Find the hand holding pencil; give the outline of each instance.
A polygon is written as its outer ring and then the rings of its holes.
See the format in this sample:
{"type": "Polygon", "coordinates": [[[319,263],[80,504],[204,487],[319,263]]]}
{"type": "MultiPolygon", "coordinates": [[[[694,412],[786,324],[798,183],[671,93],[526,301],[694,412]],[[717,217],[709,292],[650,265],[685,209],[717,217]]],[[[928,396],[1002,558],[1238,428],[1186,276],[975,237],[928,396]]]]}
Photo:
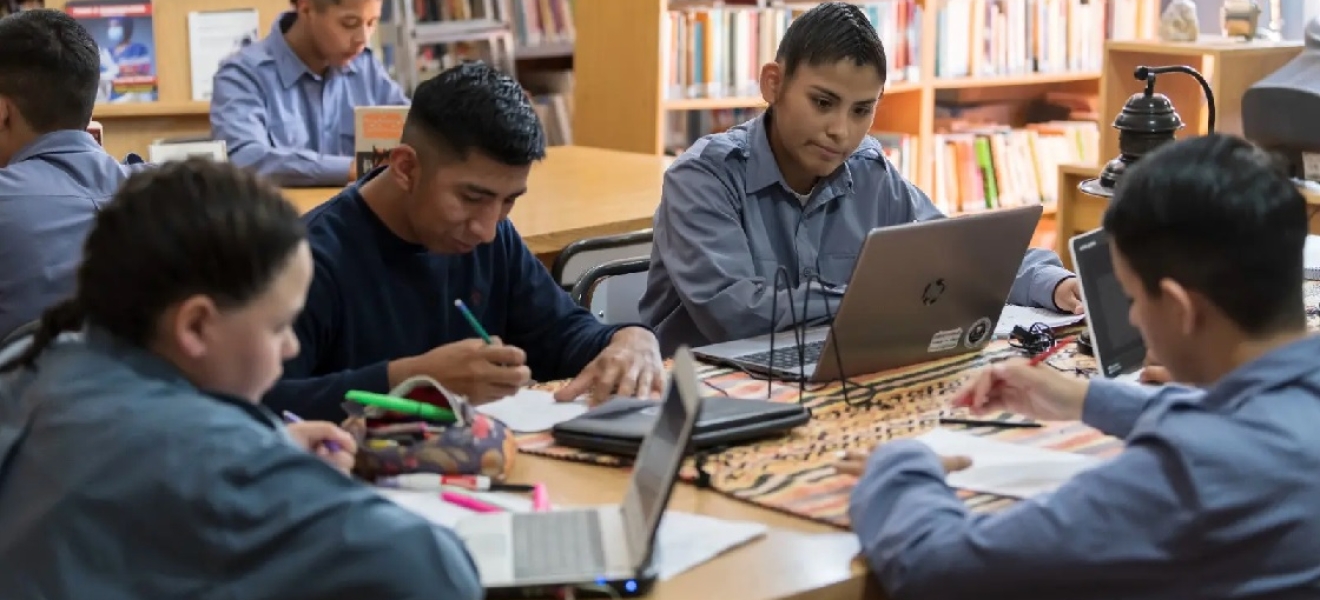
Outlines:
{"type": "MultiPolygon", "coordinates": [[[[1032,359],[1015,359],[995,364],[978,372],[952,402],[952,408],[967,408],[974,416],[1006,411],[1041,420],[1079,420],[1089,384],[1087,380],[1041,364],[1051,352],[1032,359]]],[[[1054,351],[1065,345],[1065,341],[1055,346],[1054,351]]]]}

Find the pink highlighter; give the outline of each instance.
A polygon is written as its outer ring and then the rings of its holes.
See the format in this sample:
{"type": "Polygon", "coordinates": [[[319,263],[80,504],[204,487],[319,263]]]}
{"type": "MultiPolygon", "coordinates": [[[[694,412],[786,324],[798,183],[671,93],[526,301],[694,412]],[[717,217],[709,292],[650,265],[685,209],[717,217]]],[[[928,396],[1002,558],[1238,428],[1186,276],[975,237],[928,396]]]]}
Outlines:
{"type": "Polygon", "coordinates": [[[440,496],[442,500],[451,504],[479,513],[486,513],[501,512],[500,508],[473,498],[458,493],[450,492],[442,492],[440,496]]]}
{"type": "Polygon", "coordinates": [[[532,493],[532,507],[534,512],[544,512],[550,510],[550,504],[546,487],[544,484],[538,483],[534,485],[532,493]]]}

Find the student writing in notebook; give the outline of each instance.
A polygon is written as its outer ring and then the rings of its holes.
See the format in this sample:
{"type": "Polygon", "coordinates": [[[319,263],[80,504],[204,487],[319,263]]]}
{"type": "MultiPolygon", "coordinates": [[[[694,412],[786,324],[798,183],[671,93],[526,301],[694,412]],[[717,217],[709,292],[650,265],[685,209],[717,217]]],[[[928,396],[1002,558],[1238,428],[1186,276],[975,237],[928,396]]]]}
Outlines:
{"type": "Polygon", "coordinates": [[[86,131],[92,116],[99,78],[99,51],[96,43],[80,24],[62,12],[41,9],[21,12],[0,19],[0,338],[38,317],[43,309],[71,293],[82,243],[98,209],[130,174],[132,169],[114,160],[86,131]]]}
{"type": "Polygon", "coordinates": [[[1053,493],[989,515],[973,515],[945,483],[942,461],[918,441],[883,444],[868,459],[852,497],[850,519],[874,574],[892,599],[1029,597],[1036,599],[1271,599],[1320,597],[1320,446],[1315,431],[1320,414],[1320,340],[1307,334],[1302,289],[1302,248],[1307,231],[1306,203],[1289,178],[1274,168],[1267,154],[1238,137],[1214,135],[1175,142],[1143,158],[1123,176],[1104,218],[1117,278],[1132,303],[1130,319],[1175,380],[1189,385],[1144,386],[1100,378],[1085,380],[1049,367],[1015,360],[995,365],[976,376],[961,399],[978,411],[1012,411],[1047,420],[1080,420],[1126,442],[1119,456],[1072,479],[1053,493]]]}
{"type": "Polygon", "coordinates": [[[476,403],[511,395],[533,378],[540,381],[576,378],[556,394],[563,401],[587,393],[599,400],[612,394],[648,396],[658,393],[664,378],[657,343],[649,329],[634,325],[605,325],[573,302],[528,249],[507,216],[526,189],[531,166],[545,155],[545,134],[525,92],[515,80],[478,61],[447,70],[419,86],[407,117],[401,146],[392,150],[385,164],[305,216],[316,267],[307,306],[294,325],[304,351],[286,365],[284,377],[265,398],[269,406],[315,418],[342,419],[345,392],[354,389],[383,393],[413,376],[427,376],[476,403]],[[464,302],[487,332],[501,339],[486,343],[455,307],[455,300],[464,302]]]}
{"type": "MultiPolygon", "coordinates": [[[[793,326],[795,308],[799,319],[816,323],[837,310],[842,288],[848,284],[866,233],[875,228],[945,217],[927,196],[903,177],[885,157],[878,142],[868,135],[888,75],[886,55],[874,28],[861,8],[840,2],[825,2],[799,16],[787,29],[774,60],[761,68],[759,84],[769,108],[762,116],[724,132],[703,137],[677,158],[665,174],[661,202],[654,219],[654,241],[647,288],[639,306],[643,320],[656,329],[666,356],[681,344],[697,346],[761,335],[793,326]],[[780,266],[787,267],[787,288],[775,281],[780,266]]],[[[1075,312],[1083,310],[1077,281],[1051,251],[1030,249],[1009,295],[1010,303],[1075,312]]],[[[921,260],[896,256],[893,260],[921,260]]]]}
{"type": "Polygon", "coordinates": [[[294,10],[280,15],[267,37],[224,60],[214,76],[210,118],[213,137],[226,142],[232,163],[251,168],[284,186],[339,186],[356,178],[353,167],[355,132],[354,106],[406,105],[408,100],[367,46],[381,18],[382,0],[292,0],[294,10]]]}
{"type": "Polygon", "coordinates": [[[379,599],[450,598],[477,600],[483,596],[473,562],[455,535],[390,502],[345,474],[353,464],[354,438],[328,422],[305,422],[286,426],[257,401],[279,375],[282,361],[299,351],[290,325],[302,307],[312,272],[310,252],[295,209],[273,188],[231,165],[195,159],[134,175],[98,216],[88,238],[74,296],[46,311],[28,349],[0,372],[0,589],[5,600],[65,598],[243,598],[247,600],[356,597],[379,599]]]}

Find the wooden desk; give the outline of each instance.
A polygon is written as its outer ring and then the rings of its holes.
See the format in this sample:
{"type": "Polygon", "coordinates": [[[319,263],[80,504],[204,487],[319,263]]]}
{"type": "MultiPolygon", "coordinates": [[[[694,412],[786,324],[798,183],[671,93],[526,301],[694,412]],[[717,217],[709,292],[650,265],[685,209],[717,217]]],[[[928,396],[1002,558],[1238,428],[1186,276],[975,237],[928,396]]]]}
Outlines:
{"type": "MultiPolygon", "coordinates": [[[[879,587],[869,575],[864,563],[858,558],[859,544],[854,535],[846,531],[747,504],[712,491],[699,490],[691,485],[678,484],[668,505],[670,509],[724,519],[760,522],[772,528],[766,535],[666,581],[659,582],[650,597],[659,600],[688,600],[698,598],[750,600],[842,599],[855,600],[865,597],[880,598],[879,587]]],[[[547,484],[553,503],[565,505],[611,504],[621,502],[628,485],[629,470],[582,464],[520,454],[511,475],[512,481],[541,481],[547,484]]]]}
{"type": "MultiPolygon", "coordinates": [[[[1102,169],[1098,165],[1060,165],[1058,178],[1057,235],[1055,242],[1055,250],[1062,260],[1064,267],[1072,270],[1071,255],[1068,245],[1071,237],[1100,227],[1108,204],[1108,199],[1081,193],[1078,187],[1082,181],[1096,177],[1102,169]]],[[[1302,189],[1303,196],[1306,198],[1308,206],[1320,209],[1320,193],[1309,189],[1302,189]]],[[[1312,210],[1310,229],[1312,234],[1320,234],[1320,224],[1313,218],[1318,211],[1312,210]]]]}
{"type": "MultiPolygon", "coordinates": [[[[663,173],[673,159],[666,157],[583,147],[566,146],[548,148],[546,159],[532,168],[528,184],[528,193],[517,201],[510,218],[532,252],[540,257],[557,255],[566,245],[583,238],[624,233],[651,227],[654,212],[660,201],[663,173]]],[[[288,188],[284,194],[304,213],[340,192],[340,188],[288,188]]]]}

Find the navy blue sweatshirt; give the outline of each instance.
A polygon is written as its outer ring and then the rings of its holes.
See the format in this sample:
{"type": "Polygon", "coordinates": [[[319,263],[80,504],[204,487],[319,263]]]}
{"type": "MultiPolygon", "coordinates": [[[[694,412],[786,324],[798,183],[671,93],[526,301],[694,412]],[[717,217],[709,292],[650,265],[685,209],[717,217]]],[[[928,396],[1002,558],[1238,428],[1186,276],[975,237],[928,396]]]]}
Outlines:
{"type": "Polygon", "coordinates": [[[282,380],[265,396],[264,403],[274,411],[289,410],[306,419],[340,421],[346,416],[341,406],[346,390],[357,389],[378,392],[388,391],[387,362],[422,354],[439,346],[477,336],[453,304],[461,297],[489,333],[525,350],[534,379],[546,381],[576,376],[607,344],[618,327],[604,325],[572,301],[529,250],[507,218],[499,224],[495,240],[465,255],[438,255],[396,237],[370,209],[355,184],[304,216],[315,267],[305,309],[294,324],[301,346],[300,354],[285,364],[282,380]]]}

